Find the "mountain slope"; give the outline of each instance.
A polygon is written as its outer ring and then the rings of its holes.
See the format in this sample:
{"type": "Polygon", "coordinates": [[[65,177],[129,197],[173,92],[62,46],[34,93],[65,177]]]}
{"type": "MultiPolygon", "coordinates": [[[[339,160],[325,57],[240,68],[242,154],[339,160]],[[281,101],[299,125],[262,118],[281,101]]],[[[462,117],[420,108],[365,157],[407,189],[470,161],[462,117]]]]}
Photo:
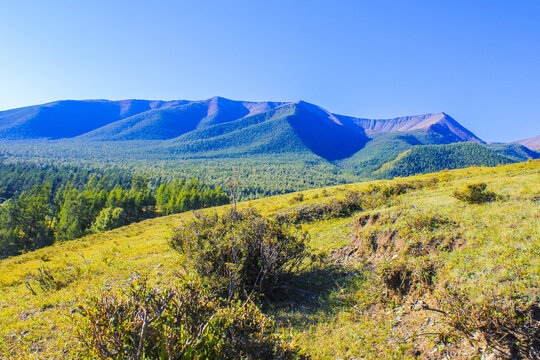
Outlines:
{"type": "MultiPolygon", "coordinates": [[[[305,213],[311,209],[329,209],[325,204],[343,205],[351,192],[367,192],[377,198],[381,189],[405,189],[406,194],[396,193],[387,201],[373,202],[372,206],[361,211],[338,214],[329,212],[318,218],[302,220],[300,226],[310,234],[309,246],[318,257],[332,253],[329,263],[318,261],[289,284],[285,299],[265,308],[266,314],[277,317],[277,331],[285,340],[295,344],[314,359],[352,358],[383,359],[451,358],[461,360],[491,356],[493,349],[483,337],[501,328],[484,324],[505,324],[507,313],[491,306],[495,304],[526,305],[538,300],[538,202],[540,161],[490,168],[471,168],[390,181],[376,181],[302,192],[304,201],[299,203],[292,194],[238,203],[239,209],[251,207],[265,215],[305,213]],[[476,182],[487,182],[489,191],[502,195],[500,200],[479,205],[466,205],[452,196],[455,190],[476,182]],[[453,331],[449,326],[454,319],[458,326],[464,324],[473,331],[453,331]],[[453,291],[465,302],[460,303],[444,291],[453,291]]],[[[76,327],[87,326],[79,308],[90,298],[103,296],[107,289],[116,290],[128,288],[133,278],[147,274],[152,287],[165,288],[177,278],[180,264],[188,263],[168,245],[172,230],[190,220],[194,213],[188,212],[150,220],[23,254],[0,261],[0,357],[7,359],[85,359],[76,327]]],[[[229,207],[221,207],[203,211],[220,213],[229,207]]],[[[506,341],[510,336],[494,333],[506,341]]],[[[523,323],[522,317],[514,323],[523,323]]]]}
{"type": "Polygon", "coordinates": [[[80,137],[83,140],[161,140],[175,138],[192,131],[223,123],[225,123],[270,110],[284,103],[266,102],[257,103],[251,102],[234,101],[218,97],[202,101],[193,101],[165,108],[154,109],[129,117],[94,130],[80,137]]]}
{"type": "Polygon", "coordinates": [[[409,176],[424,173],[436,172],[441,170],[463,168],[471,166],[495,166],[501,164],[506,164],[514,162],[512,159],[501,155],[483,145],[471,142],[457,143],[443,145],[433,145],[415,146],[399,155],[393,160],[385,164],[378,170],[373,173],[383,178],[392,178],[398,176],[409,176]]]}
{"type": "Polygon", "coordinates": [[[421,145],[446,144],[451,143],[451,140],[440,134],[431,131],[421,130],[416,130],[409,132],[403,132],[397,131],[393,132],[372,134],[371,139],[366,146],[350,157],[339,161],[339,165],[347,169],[350,169],[359,174],[366,176],[370,176],[372,172],[380,168],[383,164],[396,158],[398,155],[414,146],[421,145]]]}
{"type": "MultiPolygon", "coordinates": [[[[77,140],[106,141],[137,140],[167,140],[176,138],[191,132],[234,121],[270,111],[282,106],[293,105],[300,109],[297,115],[290,123],[309,148],[313,148],[315,153],[327,153],[330,142],[321,149],[319,143],[327,140],[316,138],[343,136],[342,141],[334,143],[335,149],[331,158],[341,158],[359,149],[355,139],[359,136],[393,132],[429,131],[440,134],[447,142],[466,141],[483,142],[445,113],[400,117],[402,118],[372,120],[334,114],[318,106],[301,101],[295,103],[234,101],[220,97],[215,97],[206,100],[194,101],[183,100],[171,101],[128,100],[119,101],[97,100],[67,100],[0,112],[0,139],[16,140],[77,138],[77,140]]],[[[265,116],[269,119],[273,116],[265,116]]]]}
{"type": "Polygon", "coordinates": [[[332,160],[350,156],[364,146],[368,139],[361,129],[355,128],[349,128],[340,123],[328,112],[314,105],[303,102],[298,102],[281,106],[263,113],[193,131],[170,141],[163,146],[178,154],[190,154],[194,157],[206,156],[243,155],[249,154],[312,153],[325,159],[332,160]]]}
{"type": "Polygon", "coordinates": [[[532,159],[536,159],[540,157],[540,153],[536,151],[531,150],[530,148],[520,144],[514,143],[507,143],[509,144],[501,143],[492,143],[487,145],[488,148],[496,152],[517,162],[526,161],[530,158],[532,159]]]}
{"type": "Polygon", "coordinates": [[[439,113],[435,114],[426,114],[422,115],[401,117],[392,119],[368,119],[356,118],[350,119],[355,123],[363,128],[368,135],[378,133],[401,132],[409,132],[417,130],[429,131],[440,134],[446,138],[448,142],[471,141],[482,143],[484,142],[448,115],[444,113],[439,113]]]}
{"type": "Polygon", "coordinates": [[[532,150],[536,151],[540,151],[540,135],[538,135],[533,137],[517,141],[517,143],[518,143],[527,147],[532,150]]]}
{"type": "Polygon", "coordinates": [[[153,109],[163,109],[184,103],[186,101],[174,101],[166,102],[162,101],[134,100],[111,101],[107,100],[65,100],[45,104],[4,111],[0,112],[0,139],[16,140],[35,139],[53,139],[68,138],[78,136],[119,120],[153,109]]]}

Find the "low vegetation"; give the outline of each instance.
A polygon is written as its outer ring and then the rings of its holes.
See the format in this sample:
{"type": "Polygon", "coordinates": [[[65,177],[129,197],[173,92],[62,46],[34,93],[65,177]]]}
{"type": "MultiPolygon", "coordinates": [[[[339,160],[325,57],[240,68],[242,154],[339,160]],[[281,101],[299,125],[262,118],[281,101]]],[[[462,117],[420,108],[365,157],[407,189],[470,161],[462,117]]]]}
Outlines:
{"type": "Polygon", "coordinates": [[[273,333],[275,325],[271,318],[265,315],[251,302],[227,302],[213,296],[195,280],[191,279],[163,289],[151,288],[146,278],[136,275],[127,289],[123,289],[119,292],[108,291],[88,301],[79,311],[84,319],[77,322],[78,337],[84,345],[86,354],[104,359],[237,359],[241,358],[258,359],[292,359],[298,357],[295,349],[285,347],[273,333]]]}
{"type": "Polygon", "coordinates": [[[487,191],[487,183],[477,183],[473,184],[469,184],[461,191],[455,190],[454,195],[457,199],[470,204],[480,204],[492,201],[496,199],[497,195],[491,191],[487,191]]]}
{"type": "Polygon", "coordinates": [[[275,292],[286,285],[286,281],[300,269],[308,259],[309,255],[306,248],[307,242],[307,234],[301,232],[299,227],[287,222],[264,217],[252,209],[246,209],[237,211],[233,209],[221,215],[215,214],[208,215],[200,213],[195,214],[194,219],[185,223],[175,230],[170,242],[173,248],[178,251],[189,267],[193,268],[220,295],[230,299],[245,299],[258,295],[275,296],[275,292]]]}
{"type": "Polygon", "coordinates": [[[539,220],[540,162],[534,161],[488,168],[472,168],[387,181],[378,181],[302,192],[303,197],[287,195],[239,203],[237,210],[228,205],[212,209],[160,217],[16,256],[0,261],[0,357],[9,358],[199,358],[217,358],[410,359],[477,359],[481,358],[532,359],[539,357],[540,309],[539,220]]]}

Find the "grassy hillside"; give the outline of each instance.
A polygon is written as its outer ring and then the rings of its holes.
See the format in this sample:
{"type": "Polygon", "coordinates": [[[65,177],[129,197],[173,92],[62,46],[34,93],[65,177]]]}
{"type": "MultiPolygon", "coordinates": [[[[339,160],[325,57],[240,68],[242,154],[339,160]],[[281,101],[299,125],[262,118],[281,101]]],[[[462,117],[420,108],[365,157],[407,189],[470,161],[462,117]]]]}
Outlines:
{"type": "MultiPolygon", "coordinates": [[[[316,359],[351,358],[381,359],[446,358],[470,358],[495,352],[493,338],[504,352],[512,336],[500,332],[503,324],[518,335],[538,331],[538,322],[524,316],[514,321],[519,314],[511,309],[536,309],[530,306],[539,302],[540,246],[539,226],[540,160],[490,168],[476,167],[388,181],[384,180],[308,191],[240,203],[240,208],[253,207],[263,214],[293,217],[310,235],[310,250],[324,259],[312,264],[295,278],[290,286],[292,292],[265,304],[262,310],[276,319],[278,336],[316,359]],[[498,196],[495,201],[477,205],[464,203],[453,196],[454,191],[474,182],[483,182],[498,196]],[[360,207],[351,205],[359,195],[363,199],[360,207]]],[[[164,286],[173,278],[183,260],[166,244],[173,230],[193,214],[185,213],[150,220],[0,261],[0,357],[34,359],[84,358],[73,325],[84,320],[77,313],[78,306],[106,289],[124,286],[135,273],[148,273],[153,284],[164,286]]],[[[515,341],[527,345],[528,338],[524,335],[515,341]]],[[[224,211],[228,206],[206,211],[224,211]]]]}

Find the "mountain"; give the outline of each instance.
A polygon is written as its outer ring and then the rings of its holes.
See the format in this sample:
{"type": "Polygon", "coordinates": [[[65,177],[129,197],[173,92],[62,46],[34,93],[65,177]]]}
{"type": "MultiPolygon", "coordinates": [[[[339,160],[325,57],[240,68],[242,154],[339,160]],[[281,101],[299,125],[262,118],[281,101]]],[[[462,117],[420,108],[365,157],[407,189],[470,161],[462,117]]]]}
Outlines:
{"type": "Polygon", "coordinates": [[[107,100],[66,100],[0,112],[0,140],[26,140],[45,139],[50,140],[69,139],[82,142],[141,140],[169,140],[155,147],[160,151],[164,149],[173,153],[199,157],[231,155],[294,153],[311,153],[330,161],[348,158],[361,151],[376,135],[400,133],[423,135],[429,141],[413,141],[410,145],[471,141],[482,143],[484,142],[449,116],[443,113],[374,120],[334,114],[316,105],[302,101],[294,102],[259,102],[235,101],[220,97],[214,97],[206,100],[194,101],[183,100],[169,101],[135,100],[111,101],[107,100]]]}
{"type": "Polygon", "coordinates": [[[177,138],[189,133],[240,120],[250,118],[246,123],[274,120],[274,109],[294,107],[294,114],[289,123],[303,143],[310,148],[319,148],[322,140],[317,138],[328,136],[344,136],[344,151],[335,151],[340,157],[349,154],[354,147],[362,146],[367,136],[380,133],[422,131],[428,131],[442,135],[447,142],[466,141],[484,142],[444,113],[402,117],[393,119],[366,119],[334,114],[318,106],[301,101],[295,102],[258,102],[236,101],[218,97],[214,97],[206,100],[194,101],[182,100],[168,101],[134,100],[111,101],[107,100],[68,100],[4,111],[0,112],[0,139],[18,140],[39,139],[57,139],[76,138],[80,140],[104,141],[139,140],[167,140],[177,138]],[[358,137],[358,144],[351,146],[351,137],[358,137]],[[267,113],[253,121],[252,116],[267,113]]]}
{"type": "Polygon", "coordinates": [[[263,102],[257,103],[253,102],[235,101],[219,97],[215,97],[210,99],[201,101],[186,101],[177,105],[151,109],[117,121],[96,129],[81,136],[81,139],[92,140],[158,140],[171,139],[196,130],[232,121],[271,110],[284,104],[276,102],[263,102]]]}
{"type": "Polygon", "coordinates": [[[488,148],[498,153],[515,161],[519,162],[528,160],[529,158],[536,159],[540,157],[540,153],[538,151],[534,151],[527,147],[516,143],[492,143],[487,145],[488,148]]]}
{"type": "Polygon", "coordinates": [[[248,116],[232,121],[206,126],[185,134],[166,143],[165,147],[180,154],[195,154],[199,157],[203,154],[217,156],[225,154],[232,155],[277,154],[281,153],[314,154],[328,160],[333,160],[348,157],[362,148],[369,139],[361,128],[343,125],[334,115],[319,107],[299,100],[299,102],[289,103],[259,114],[248,116]]]}
{"type": "Polygon", "coordinates": [[[517,143],[523,145],[532,150],[536,151],[540,151],[540,135],[538,135],[533,137],[517,141],[517,143]]]}
{"type": "Polygon", "coordinates": [[[114,101],[102,100],[64,100],[50,103],[9,110],[0,112],[0,139],[15,140],[42,139],[40,138],[53,139],[68,138],[78,136],[117,121],[145,112],[157,109],[165,109],[175,106],[180,106],[187,101],[165,101],[131,100],[114,101]]]}
{"type": "Polygon", "coordinates": [[[171,101],[149,100],[66,100],[0,112],[0,141],[0,153],[13,159],[21,159],[120,164],[131,162],[153,167],[156,162],[165,161],[176,168],[188,169],[192,173],[198,169],[214,167],[209,174],[200,174],[210,182],[223,177],[218,170],[232,166],[251,169],[255,164],[267,170],[270,163],[273,170],[268,173],[263,171],[253,178],[257,194],[276,190],[279,186],[267,185],[279,182],[281,187],[286,186],[272,172],[283,168],[283,164],[313,172],[309,174],[291,170],[286,177],[302,176],[307,187],[316,183],[320,186],[376,177],[388,177],[474,165],[492,165],[538,158],[540,154],[520,144],[487,144],[447,114],[442,112],[388,119],[371,119],[335,114],[319,106],[302,101],[290,102],[257,102],[229,100],[220,96],[204,100],[175,100],[171,101]],[[439,147],[428,147],[435,145],[449,145],[458,143],[474,144],[439,147]],[[319,170],[310,170],[316,163],[319,170]]]}
{"type": "Polygon", "coordinates": [[[357,118],[352,119],[355,123],[363,128],[368,135],[379,133],[402,132],[409,132],[419,130],[430,131],[444,136],[448,142],[471,141],[481,143],[485,143],[471,132],[462,126],[456,121],[448,115],[444,113],[437,113],[435,114],[427,114],[415,116],[408,116],[391,119],[381,119],[377,120],[357,118]]]}

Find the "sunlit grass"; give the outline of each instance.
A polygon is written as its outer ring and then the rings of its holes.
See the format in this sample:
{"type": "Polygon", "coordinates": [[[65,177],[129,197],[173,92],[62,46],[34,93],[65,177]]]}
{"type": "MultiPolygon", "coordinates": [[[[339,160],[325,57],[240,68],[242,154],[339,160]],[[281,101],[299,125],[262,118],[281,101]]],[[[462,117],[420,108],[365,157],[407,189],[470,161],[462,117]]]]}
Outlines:
{"type": "MultiPolygon", "coordinates": [[[[386,181],[378,181],[304,191],[304,200],[300,202],[291,201],[295,193],[239,203],[240,208],[251,206],[267,216],[302,204],[313,203],[347,195],[343,189],[365,189],[371,185],[438,178],[434,186],[411,191],[399,196],[398,201],[369,211],[396,217],[395,222],[378,225],[380,231],[405,225],[410,213],[437,214],[459,224],[429,231],[431,235],[441,232],[462,237],[464,245],[452,251],[443,251],[426,256],[443,264],[437,273],[438,280],[465,289],[478,299],[489,293],[533,298],[538,296],[540,280],[540,160],[491,168],[477,167],[386,181]],[[467,205],[452,197],[453,190],[466,184],[480,181],[486,182],[490,190],[502,196],[501,200],[480,205],[467,205]]],[[[154,283],[167,282],[178,268],[178,255],[167,246],[171,230],[193,214],[189,212],[148,220],[103,233],[56,245],[0,261],[0,354],[5,358],[81,358],[79,343],[73,330],[77,305],[104,288],[124,281],[135,272],[148,274],[154,283]],[[43,291],[34,286],[35,296],[25,282],[43,266],[55,272],[77,267],[77,275],[57,291],[43,291]]],[[[377,311],[359,311],[359,302],[367,300],[370,288],[338,279],[331,283],[331,293],[318,300],[317,306],[304,310],[295,304],[284,308],[278,307],[270,311],[277,317],[285,319],[280,330],[283,337],[299,346],[315,358],[327,359],[338,358],[406,358],[412,342],[404,341],[403,328],[396,328],[396,311],[405,305],[380,304],[377,311]]],[[[355,231],[353,216],[303,224],[303,229],[310,233],[312,251],[329,253],[349,244],[355,231]]],[[[410,239],[420,239],[426,234],[410,232],[410,239]]],[[[357,281],[369,277],[369,273],[356,275],[357,281]]],[[[404,254],[400,261],[417,261],[404,254]]],[[[204,211],[222,211],[230,205],[204,211]]]]}

